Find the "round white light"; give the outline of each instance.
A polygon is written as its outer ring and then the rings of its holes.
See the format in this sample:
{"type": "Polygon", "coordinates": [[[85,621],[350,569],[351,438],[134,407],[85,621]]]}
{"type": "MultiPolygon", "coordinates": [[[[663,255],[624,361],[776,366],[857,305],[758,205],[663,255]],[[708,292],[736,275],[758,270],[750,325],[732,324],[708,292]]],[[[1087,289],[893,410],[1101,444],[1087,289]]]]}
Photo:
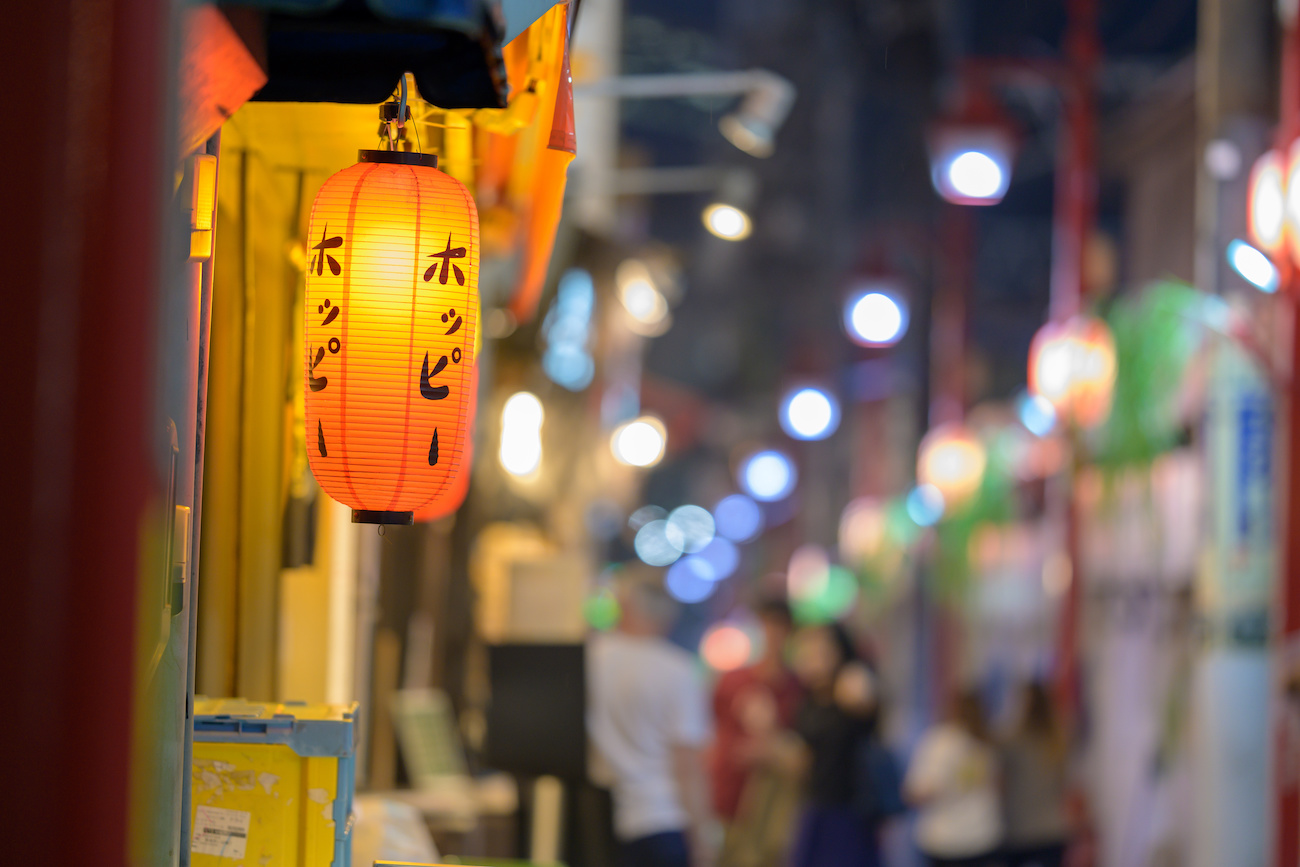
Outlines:
{"type": "Polygon", "coordinates": [[[677,561],[681,554],[681,549],[669,538],[668,525],[665,520],[655,520],[647,523],[638,530],[634,540],[633,546],[639,558],[649,565],[658,567],[667,566],[677,561]]]}
{"type": "Polygon", "coordinates": [[[503,423],[508,426],[528,427],[533,429],[540,428],[544,418],[544,409],[539,399],[531,393],[526,391],[516,393],[507,400],[503,407],[503,423]]]}
{"type": "Polygon", "coordinates": [[[1205,167],[1216,180],[1225,181],[1231,180],[1237,176],[1240,171],[1243,159],[1241,150],[1232,140],[1222,139],[1214,139],[1207,144],[1204,156],[1205,167]]]}
{"type": "Polygon", "coordinates": [[[615,277],[621,302],[632,320],[633,330],[646,336],[657,336],[665,331],[669,317],[668,301],[656,285],[646,265],[637,259],[627,259],[618,266],[615,277]]]}
{"type": "Polygon", "coordinates": [[[1268,293],[1274,292],[1278,289],[1279,277],[1277,269],[1269,258],[1264,253],[1240,239],[1231,241],[1227,249],[1228,262],[1240,276],[1262,291],[1268,293]]]}
{"type": "Polygon", "coordinates": [[[945,506],[943,495],[934,485],[924,484],[913,489],[908,495],[905,502],[907,512],[912,521],[919,526],[925,527],[930,526],[938,522],[944,514],[945,506]]]}
{"type": "Polygon", "coordinates": [[[754,499],[765,502],[780,501],[791,493],[797,480],[797,473],[791,460],[783,453],[773,450],[765,450],[751,456],[741,465],[739,482],[754,499]]]}
{"type": "Polygon", "coordinates": [[[715,203],[708,206],[703,213],[702,218],[705,225],[711,233],[720,238],[728,240],[738,241],[748,237],[752,230],[751,220],[745,212],[734,206],[720,203],[715,203]]]}
{"type": "Polygon", "coordinates": [[[903,304],[883,292],[869,292],[850,299],[845,310],[845,325],[851,337],[864,344],[882,346],[896,344],[905,333],[907,325],[907,314],[903,304]]]}
{"type": "Polygon", "coordinates": [[[717,535],[738,543],[746,542],[755,537],[762,528],[763,519],[762,510],[752,498],[743,494],[732,494],[718,502],[713,510],[717,535]]]}
{"type": "Polygon", "coordinates": [[[654,417],[646,416],[623,425],[616,429],[611,438],[611,448],[616,459],[623,464],[640,467],[649,467],[658,463],[663,457],[666,445],[666,438],[662,424],[654,417]]]}
{"type": "Polygon", "coordinates": [[[705,548],[715,537],[715,523],[711,514],[700,506],[686,505],[673,510],[667,518],[669,529],[679,531],[684,553],[696,553],[705,548]]]}
{"type": "Polygon", "coordinates": [[[712,568],[708,562],[697,556],[689,556],[675,563],[669,568],[665,577],[665,588],[672,597],[683,603],[695,603],[703,601],[712,595],[716,586],[715,576],[712,568]]]}
{"type": "Polygon", "coordinates": [[[502,425],[499,455],[500,464],[509,473],[516,476],[530,476],[538,470],[542,457],[541,428],[544,416],[542,404],[536,396],[528,392],[518,392],[508,399],[502,408],[502,425]]]}
{"type": "Polygon", "coordinates": [[[668,305],[661,293],[647,280],[638,279],[630,282],[622,287],[620,297],[625,309],[639,322],[649,325],[657,324],[668,313],[668,305]]]}
{"type": "Polygon", "coordinates": [[[1003,171],[996,161],[986,153],[971,150],[958,155],[948,164],[947,175],[949,183],[956,192],[963,196],[974,199],[986,199],[995,197],[1001,189],[1003,181],[1003,171]]]}
{"type": "Polygon", "coordinates": [[[839,410],[835,400],[827,393],[817,388],[805,387],[794,392],[785,400],[780,417],[781,426],[792,437],[802,440],[819,440],[830,436],[838,426],[839,410]]]}
{"type": "Polygon", "coordinates": [[[654,505],[647,505],[639,508],[632,513],[628,519],[628,526],[634,531],[638,530],[647,523],[656,520],[666,519],[668,512],[661,507],[654,505]]]}

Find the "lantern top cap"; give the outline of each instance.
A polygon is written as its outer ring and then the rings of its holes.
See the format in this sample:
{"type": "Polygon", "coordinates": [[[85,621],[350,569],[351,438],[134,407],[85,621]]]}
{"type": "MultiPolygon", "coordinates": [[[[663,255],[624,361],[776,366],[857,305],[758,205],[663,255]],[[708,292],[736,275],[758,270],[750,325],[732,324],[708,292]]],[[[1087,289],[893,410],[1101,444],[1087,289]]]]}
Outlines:
{"type": "Polygon", "coordinates": [[[365,163],[380,163],[423,166],[436,169],[438,165],[437,155],[417,152],[363,149],[358,151],[358,161],[365,163]]]}

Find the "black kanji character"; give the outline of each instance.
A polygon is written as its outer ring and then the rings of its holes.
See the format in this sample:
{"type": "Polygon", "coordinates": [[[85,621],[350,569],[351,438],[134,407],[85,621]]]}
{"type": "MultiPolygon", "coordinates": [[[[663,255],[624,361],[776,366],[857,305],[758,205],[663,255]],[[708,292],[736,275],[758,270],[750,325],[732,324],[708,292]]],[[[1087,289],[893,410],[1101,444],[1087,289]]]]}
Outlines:
{"type": "Polygon", "coordinates": [[[316,347],[316,352],[311,364],[311,368],[309,372],[309,384],[310,388],[314,393],[323,390],[328,384],[328,378],[323,376],[321,377],[315,377],[314,372],[316,368],[323,359],[325,354],[325,346],[316,347]]]}
{"type": "Polygon", "coordinates": [[[323,313],[327,309],[331,310],[321,324],[321,327],[328,325],[336,319],[340,313],[341,308],[336,305],[331,308],[331,304],[329,299],[325,299],[323,304],[318,305],[318,313],[323,313]]]}
{"type": "Polygon", "coordinates": [[[441,316],[442,323],[446,323],[454,317],[454,321],[451,325],[449,329],[445,334],[450,335],[458,331],[463,323],[463,318],[456,315],[455,309],[449,309],[449,311],[441,316]]]}
{"type": "MultiPolygon", "coordinates": [[[[448,281],[448,267],[453,271],[458,284],[462,286],[465,284],[465,275],[459,267],[451,264],[451,259],[458,259],[466,257],[466,247],[451,248],[451,236],[449,232],[446,248],[441,252],[429,255],[429,258],[438,258],[442,259],[439,282],[445,285],[448,281]]],[[[423,278],[426,282],[430,281],[438,270],[438,263],[434,262],[426,271],[423,278]]]]}
{"type": "Polygon", "coordinates": [[[327,261],[333,275],[338,276],[341,272],[341,268],[337,260],[331,255],[327,254],[325,250],[341,247],[344,239],[340,236],[327,238],[327,223],[322,232],[321,241],[310,249],[317,251],[310,264],[309,268],[315,268],[318,276],[323,275],[325,266],[327,261]]]}
{"type": "Polygon", "coordinates": [[[443,400],[449,395],[449,387],[445,385],[439,386],[433,386],[430,382],[431,377],[438,375],[447,365],[448,361],[446,356],[441,357],[431,372],[429,368],[429,355],[427,351],[423,361],[420,385],[420,393],[425,399],[434,400],[443,400]]]}
{"type": "Polygon", "coordinates": [[[433,434],[430,448],[428,454],[428,462],[429,466],[436,466],[439,456],[438,431],[436,427],[433,434]]]}

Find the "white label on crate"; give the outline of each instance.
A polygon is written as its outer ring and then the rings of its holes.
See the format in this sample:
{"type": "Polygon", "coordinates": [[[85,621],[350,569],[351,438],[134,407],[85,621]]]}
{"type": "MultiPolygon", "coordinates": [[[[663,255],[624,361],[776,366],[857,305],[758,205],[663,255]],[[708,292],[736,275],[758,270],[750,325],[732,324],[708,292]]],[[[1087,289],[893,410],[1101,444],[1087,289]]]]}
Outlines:
{"type": "Polygon", "coordinates": [[[251,820],[250,812],[201,805],[197,806],[190,852],[234,859],[244,859],[248,832],[251,820]]]}

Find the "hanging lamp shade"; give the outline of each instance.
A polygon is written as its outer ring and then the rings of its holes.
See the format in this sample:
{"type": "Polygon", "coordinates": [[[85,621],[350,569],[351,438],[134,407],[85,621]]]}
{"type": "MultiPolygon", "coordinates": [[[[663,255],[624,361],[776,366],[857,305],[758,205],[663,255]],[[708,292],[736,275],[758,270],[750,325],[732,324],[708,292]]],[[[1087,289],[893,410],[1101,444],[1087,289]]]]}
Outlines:
{"type": "Polygon", "coordinates": [[[475,346],[480,229],[474,200],[463,184],[438,170],[435,156],[415,153],[361,150],[359,163],[330,177],[319,190],[311,211],[307,246],[310,257],[306,283],[306,430],[310,465],[317,481],[332,497],[353,508],[355,522],[411,523],[413,511],[444,493],[455,481],[467,447],[475,346]]]}

